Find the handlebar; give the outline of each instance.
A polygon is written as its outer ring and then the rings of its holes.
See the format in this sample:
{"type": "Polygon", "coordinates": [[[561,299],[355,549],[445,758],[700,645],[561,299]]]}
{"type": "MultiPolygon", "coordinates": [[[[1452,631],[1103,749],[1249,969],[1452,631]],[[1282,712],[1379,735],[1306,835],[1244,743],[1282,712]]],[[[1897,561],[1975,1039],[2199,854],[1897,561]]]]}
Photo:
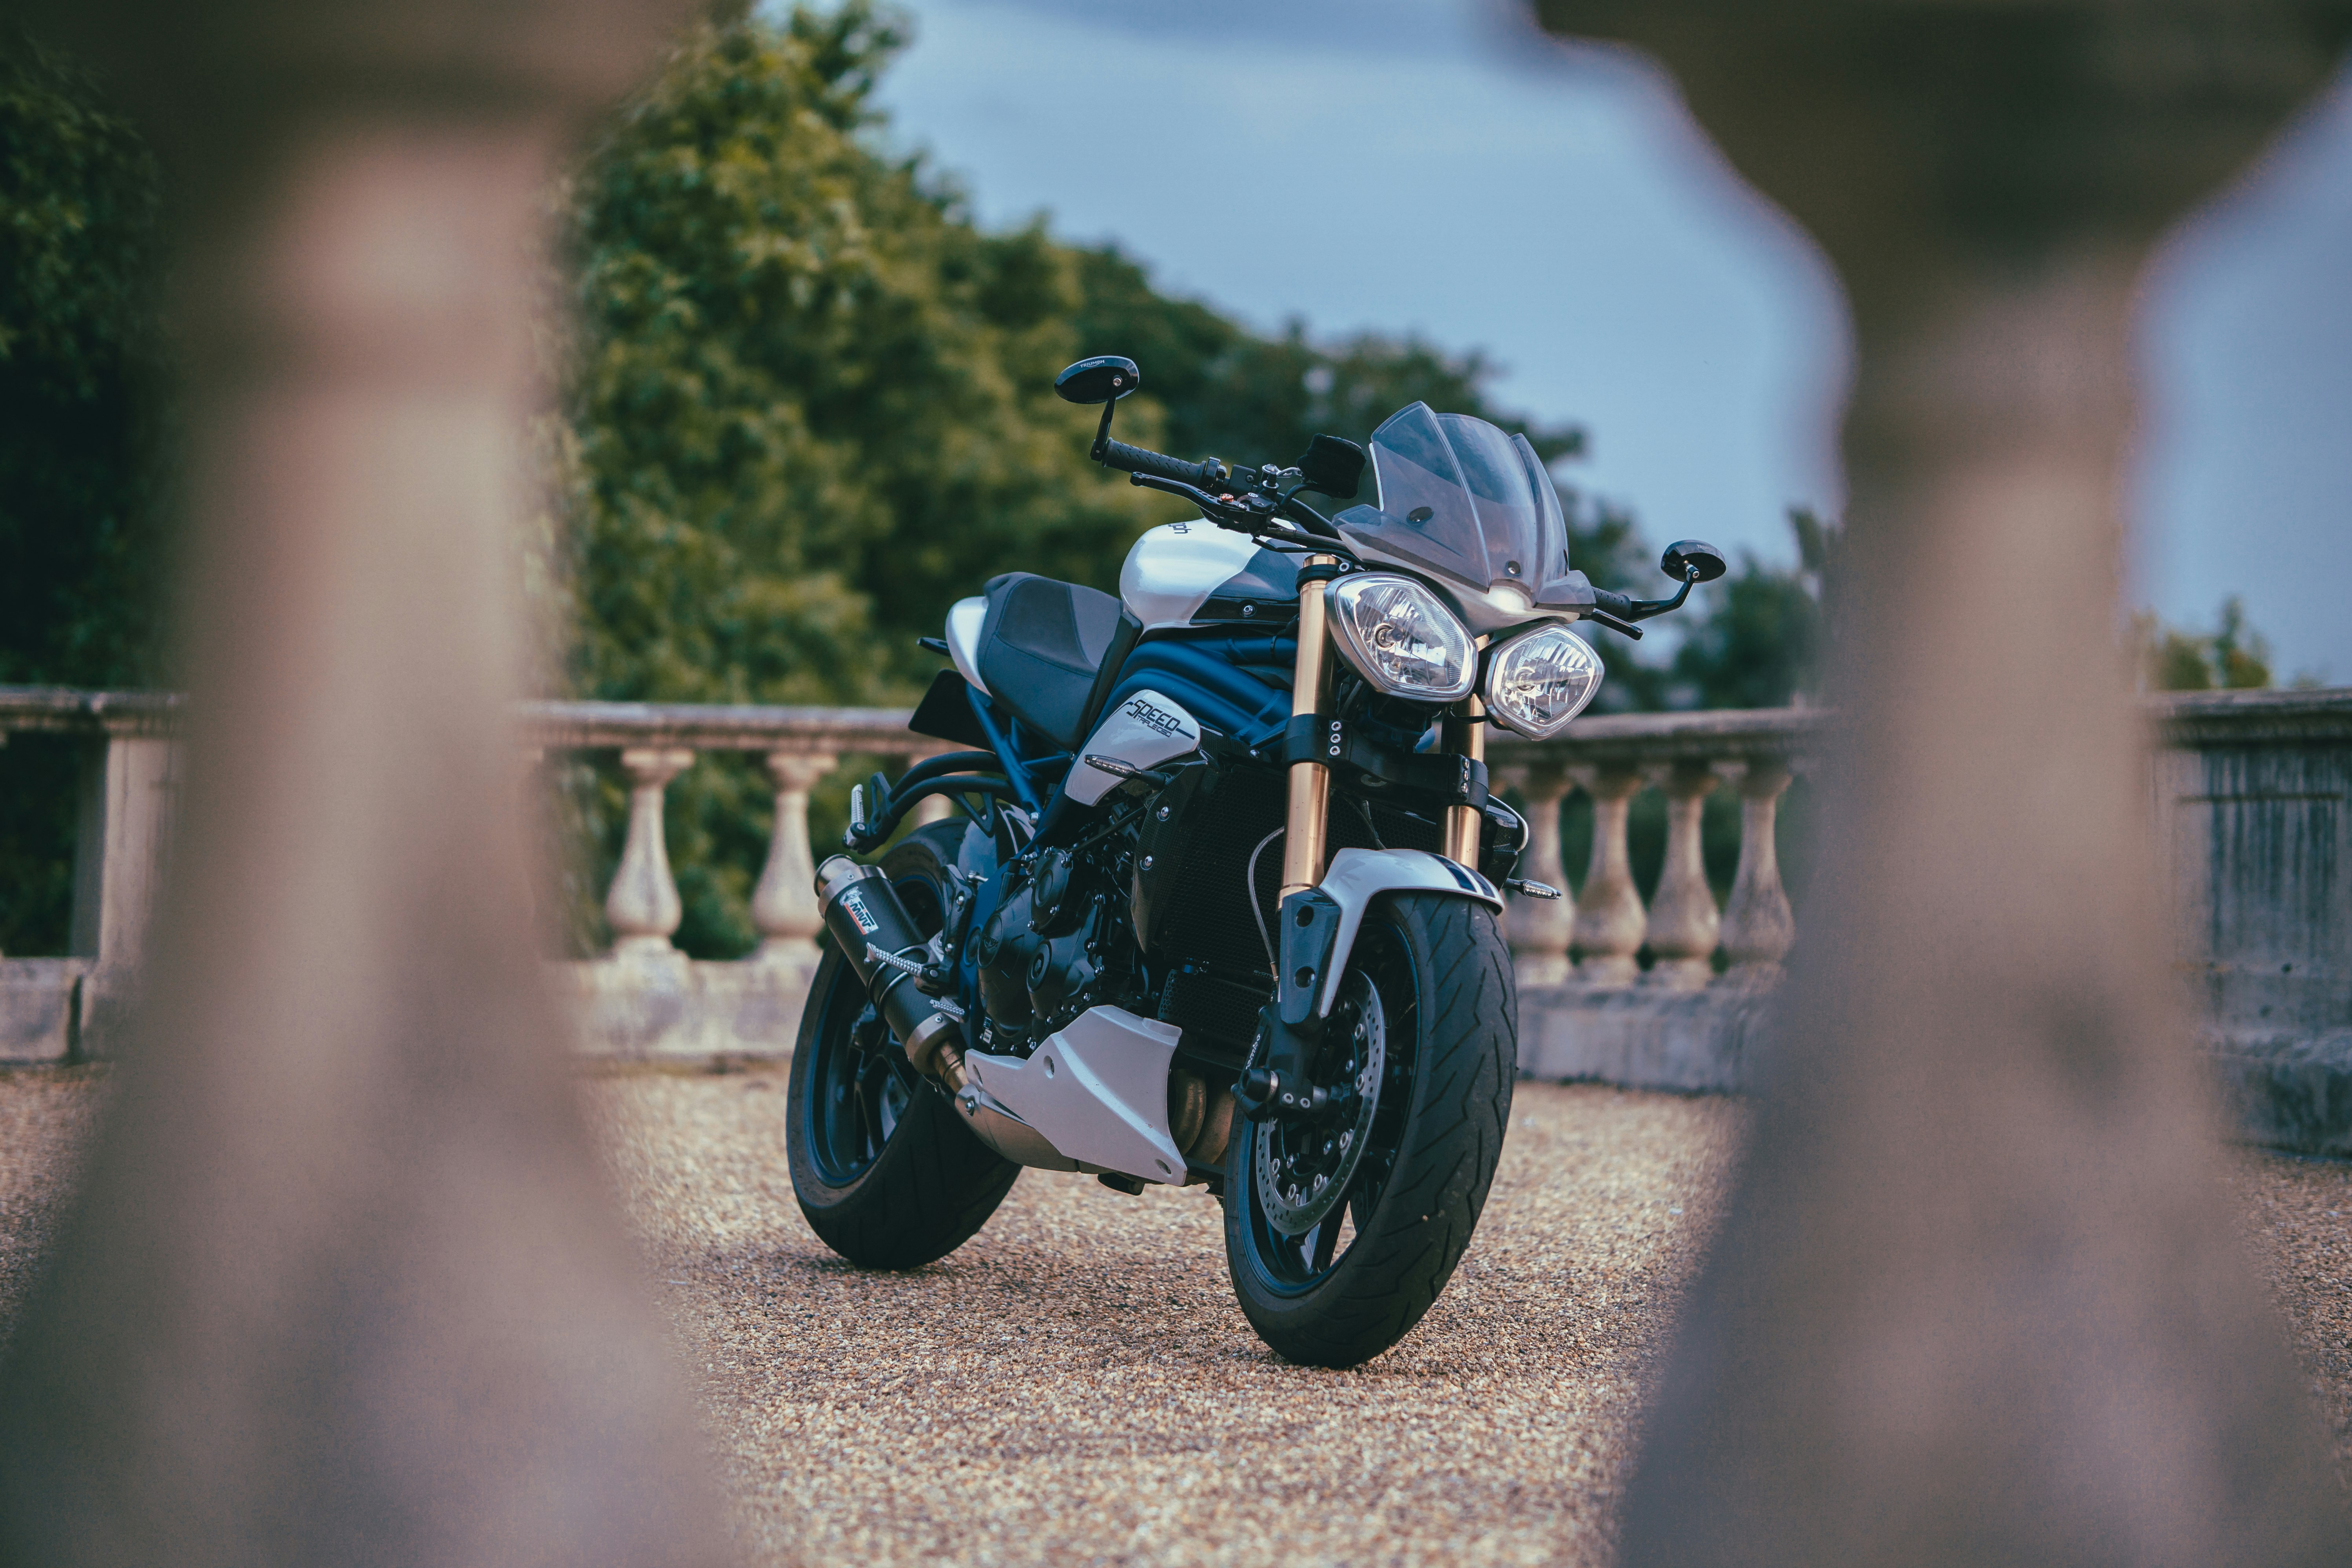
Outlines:
{"type": "Polygon", "coordinates": [[[1216,490],[1233,477],[1226,465],[1213,458],[1192,463],[1105,437],[1097,443],[1092,456],[1104,466],[1133,474],[1148,475],[1207,490],[1216,490]]]}
{"type": "Polygon", "coordinates": [[[1302,528],[1276,512],[1251,507],[1246,499],[1238,502],[1229,496],[1213,495],[1198,486],[1139,472],[1131,475],[1131,484],[1183,498],[1201,510],[1203,518],[1216,526],[1267,541],[1278,541],[1298,547],[1354,559],[1354,552],[1335,537],[1327,537],[1302,528]]]}

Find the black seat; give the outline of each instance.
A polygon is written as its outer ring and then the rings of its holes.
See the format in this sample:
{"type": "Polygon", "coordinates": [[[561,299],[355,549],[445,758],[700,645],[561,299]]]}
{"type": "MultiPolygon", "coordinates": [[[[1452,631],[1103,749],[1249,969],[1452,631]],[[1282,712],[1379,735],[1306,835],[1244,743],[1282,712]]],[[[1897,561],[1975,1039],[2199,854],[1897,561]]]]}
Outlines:
{"type": "Polygon", "coordinates": [[[1025,573],[1012,573],[991,579],[982,589],[987,607],[980,638],[979,673],[990,694],[1026,724],[1067,751],[1078,745],[1099,669],[1117,636],[1121,619],[1120,601],[1099,591],[1025,573]]]}

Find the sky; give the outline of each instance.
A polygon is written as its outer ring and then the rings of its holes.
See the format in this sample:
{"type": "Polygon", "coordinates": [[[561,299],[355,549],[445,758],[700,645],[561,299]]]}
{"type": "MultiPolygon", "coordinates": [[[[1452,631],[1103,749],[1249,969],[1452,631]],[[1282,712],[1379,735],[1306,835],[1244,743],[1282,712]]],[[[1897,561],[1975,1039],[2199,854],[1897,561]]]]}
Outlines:
{"type": "MultiPolygon", "coordinates": [[[[1296,316],[1323,336],[1368,328],[1486,350],[1507,369],[1495,389],[1505,405],[1588,427],[1592,453],[1566,477],[1633,508],[1654,542],[1696,536],[1780,562],[1794,556],[1786,508],[1840,509],[1834,430],[1850,369],[1850,334],[1837,282],[1809,237],[1732,174],[1654,69],[1617,51],[1570,48],[1537,34],[1501,0],[898,0],[916,22],[916,43],[882,80],[896,142],[959,176],[983,222],[1012,226],[1043,211],[1063,238],[1115,241],[1153,268],[1157,280],[1269,330],[1296,316]]],[[[2144,287],[2144,438],[2134,478],[2132,595],[2178,625],[2209,629],[2223,596],[2241,594],[2284,680],[2301,673],[2352,684],[2352,620],[2337,604],[2352,575],[2352,78],[2337,88],[2250,174],[2165,243],[2144,287]]]]}

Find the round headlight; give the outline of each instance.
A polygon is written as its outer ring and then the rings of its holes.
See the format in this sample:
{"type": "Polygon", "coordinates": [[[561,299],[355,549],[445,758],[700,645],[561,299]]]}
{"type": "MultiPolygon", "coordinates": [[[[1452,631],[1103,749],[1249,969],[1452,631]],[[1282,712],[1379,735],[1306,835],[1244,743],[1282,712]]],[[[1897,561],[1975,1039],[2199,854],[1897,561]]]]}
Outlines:
{"type": "Polygon", "coordinates": [[[1443,705],[1469,695],[1476,681],[1476,649],[1462,624],[1431,592],[1409,577],[1365,573],[1339,578],[1329,591],[1330,616],[1343,656],[1370,684],[1390,695],[1443,705]]]}
{"type": "Polygon", "coordinates": [[[1590,645],[1556,623],[1521,636],[1490,650],[1485,696],[1486,710],[1514,731],[1531,739],[1543,740],[1557,734],[1588,704],[1600,689],[1605,671],[1601,659],[1590,645]]]}

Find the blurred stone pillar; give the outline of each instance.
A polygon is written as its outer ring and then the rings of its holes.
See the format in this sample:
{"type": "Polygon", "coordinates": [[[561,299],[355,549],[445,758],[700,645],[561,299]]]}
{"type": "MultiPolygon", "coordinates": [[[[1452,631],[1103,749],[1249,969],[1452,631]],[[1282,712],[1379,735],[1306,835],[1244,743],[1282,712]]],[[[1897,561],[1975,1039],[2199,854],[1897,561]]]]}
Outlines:
{"type": "Polygon", "coordinates": [[[2214,1118],[2161,961],[2168,951],[2147,834],[2139,729],[2118,637],[2120,481],[2130,428],[2134,286],[2153,239],[2249,159],[2286,114],[2331,74],[2352,17],[2345,2],[1836,0],[1535,0],[1554,30],[1633,41],[1662,57],[1729,160],[1821,240],[1848,287],[1860,353],[1844,446],[1851,487],[1843,626],[1829,679],[1845,732],[1822,769],[1821,863],[1741,1184],[1688,1314],[1627,1500],[1626,1563],[2334,1563],[2352,1561],[2337,1489],[2218,1185],[2214,1118]]]}
{"type": "Polygon", "coordinates": [[[74,1212],[0,1376],[0,1559],[27,1563],[683,1564],[721,1561],[697,1432],[593,1158],[530,937],[529,840],[513,781],[510,700],[524,656],[508,529],[525,500],[523,421],[539,402],[531,345],[552,162],[574,125],[651,65],[664,7],[619,0],[177,5],[94,1],[64,15],[148,123],[171,174],[190,460],[184,604],[190,721],[184,817],[132,1038],[74,1212]]]}

